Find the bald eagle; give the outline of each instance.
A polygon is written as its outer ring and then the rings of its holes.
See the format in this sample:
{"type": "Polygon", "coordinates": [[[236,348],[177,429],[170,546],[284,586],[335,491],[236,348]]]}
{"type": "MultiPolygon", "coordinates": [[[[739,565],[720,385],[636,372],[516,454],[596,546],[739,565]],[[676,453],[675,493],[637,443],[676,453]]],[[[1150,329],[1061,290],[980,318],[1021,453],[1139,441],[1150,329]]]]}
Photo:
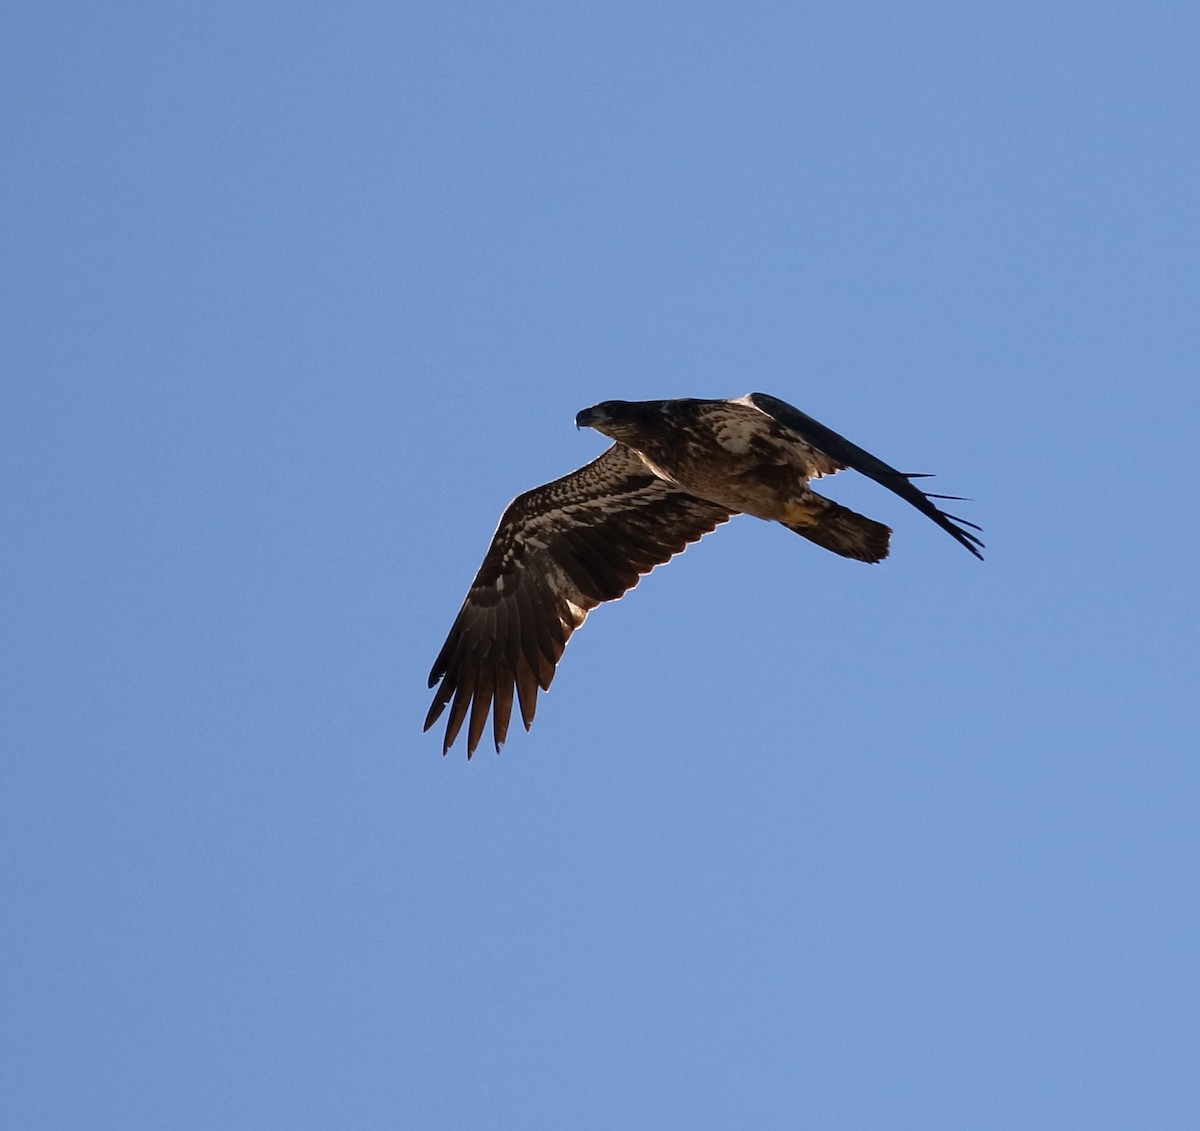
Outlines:
{"type": "Polygon", "coordinates": [[[590,427],[616,441],[602,455],[572,473],[518,496],[505,510],[488,551],[430,673],[429,687],[439,685],[423,727],[427,731],[450,703],[442,754],[448,753],[468,716],[467,757],[476,751],[491,711],[496,752],[506,739],[515,694],[526,730],[533,723],[538,690],[548,690],[568,638],[596,605],[620,597],[646,573],[739,512],[778,522],[815,544],[847,558],[874,563],[888,556],[890,528],[812,492],[807,482],[848,468],[858,471],[904,498],[980,559],[979,526],[942,511],[931,500],[959,497],[924,493],[911,482],[918,475],[899,472],[785,402],[760,392],[729,400],[604,401],[577,414],[576,427],[590,427]]]}

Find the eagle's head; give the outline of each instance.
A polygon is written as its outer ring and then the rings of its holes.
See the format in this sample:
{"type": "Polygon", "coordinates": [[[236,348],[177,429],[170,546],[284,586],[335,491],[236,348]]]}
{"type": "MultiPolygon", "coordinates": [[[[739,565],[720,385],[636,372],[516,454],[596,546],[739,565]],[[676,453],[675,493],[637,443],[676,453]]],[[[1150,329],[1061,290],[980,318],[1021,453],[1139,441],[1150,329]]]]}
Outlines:
{"type": "Polygon", "coordinates": [[[657,401],[635,402],[608,400],[599,403],[578,413],[576,419],[576,427],[590,427],[613,439],[625,441],[635,438],[657,417],[662,403],[657,401]]]}

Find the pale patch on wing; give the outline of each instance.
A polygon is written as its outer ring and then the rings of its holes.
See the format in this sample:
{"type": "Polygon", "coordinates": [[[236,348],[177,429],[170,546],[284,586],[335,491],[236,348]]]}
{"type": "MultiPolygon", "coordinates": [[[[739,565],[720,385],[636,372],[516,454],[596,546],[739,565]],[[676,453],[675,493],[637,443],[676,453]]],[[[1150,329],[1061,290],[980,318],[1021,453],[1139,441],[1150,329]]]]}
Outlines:
{"type": "Polygon", "coordinates": [[[658,479],[668,484],[677,486],[676,482],[668,470],[657,463],[644,453],[640,452],[636,452],[637,459],[642,463],[643,467],[658,479]]]}
{"type": "Polygon", "coordinates": [[[803,479],[818,479],[835,473],[845,466],[798,434],[776,421],[751,400],[752,394],[718,403],[719,418],[714,423],[714,431],[720,443],[735,455],[756,453],[765,458],[769,452],[780,466],[789,466],[803,479]]]}
{"type": "Polygon", "coordinates": [[[727,450],[736,455],[746,455],[751,451],[754,441],[762,436],[764,431],[756,419],[740,414],[722,413],[714,428],[714,435],[718,443],[727,450]]]}

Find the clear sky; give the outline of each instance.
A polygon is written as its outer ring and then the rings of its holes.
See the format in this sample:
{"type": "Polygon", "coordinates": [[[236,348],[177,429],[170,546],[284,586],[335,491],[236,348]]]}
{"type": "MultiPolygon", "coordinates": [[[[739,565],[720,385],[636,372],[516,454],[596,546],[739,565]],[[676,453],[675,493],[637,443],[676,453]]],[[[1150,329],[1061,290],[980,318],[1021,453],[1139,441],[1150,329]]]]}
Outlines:
{"type": "Polygon", "coordinates": [[[1200,1010],[1195,423],[1200,336],[1200,19],[1194,3],[263,3],[10,4],[0,51],[4,161],[0,411],[3,525],[0,711],[0,1123],[11,1128],[1189,1128],[1200,1126],[1200,1010]],[[928,472],[986,532],[983,564],[876,484],[839,475],[827,493],[894,527],[893,558],[875,567],[835,558],[780,528],[739,517],[591,618],[572,641],[533,731],[471,761],[422,732],[428,671],[507,500],[596,456],[605,442],[572,419],[599,399],[739,395],[755,389],[781,396],[904,470],[928,472]]]}

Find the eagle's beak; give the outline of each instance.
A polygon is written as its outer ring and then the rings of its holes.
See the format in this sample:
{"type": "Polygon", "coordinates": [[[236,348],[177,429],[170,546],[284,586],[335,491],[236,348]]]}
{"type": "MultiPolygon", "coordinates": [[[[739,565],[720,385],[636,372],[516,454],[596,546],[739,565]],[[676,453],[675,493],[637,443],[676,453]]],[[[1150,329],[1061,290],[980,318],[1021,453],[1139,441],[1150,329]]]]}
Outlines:
{"type": "Polygon", "coordinates": [[[575,419],[577,429],[584,427],[591,427],[600,422],[604,419],[604,415],[597,407],[593,406],[578,413],[575,419]]]}

